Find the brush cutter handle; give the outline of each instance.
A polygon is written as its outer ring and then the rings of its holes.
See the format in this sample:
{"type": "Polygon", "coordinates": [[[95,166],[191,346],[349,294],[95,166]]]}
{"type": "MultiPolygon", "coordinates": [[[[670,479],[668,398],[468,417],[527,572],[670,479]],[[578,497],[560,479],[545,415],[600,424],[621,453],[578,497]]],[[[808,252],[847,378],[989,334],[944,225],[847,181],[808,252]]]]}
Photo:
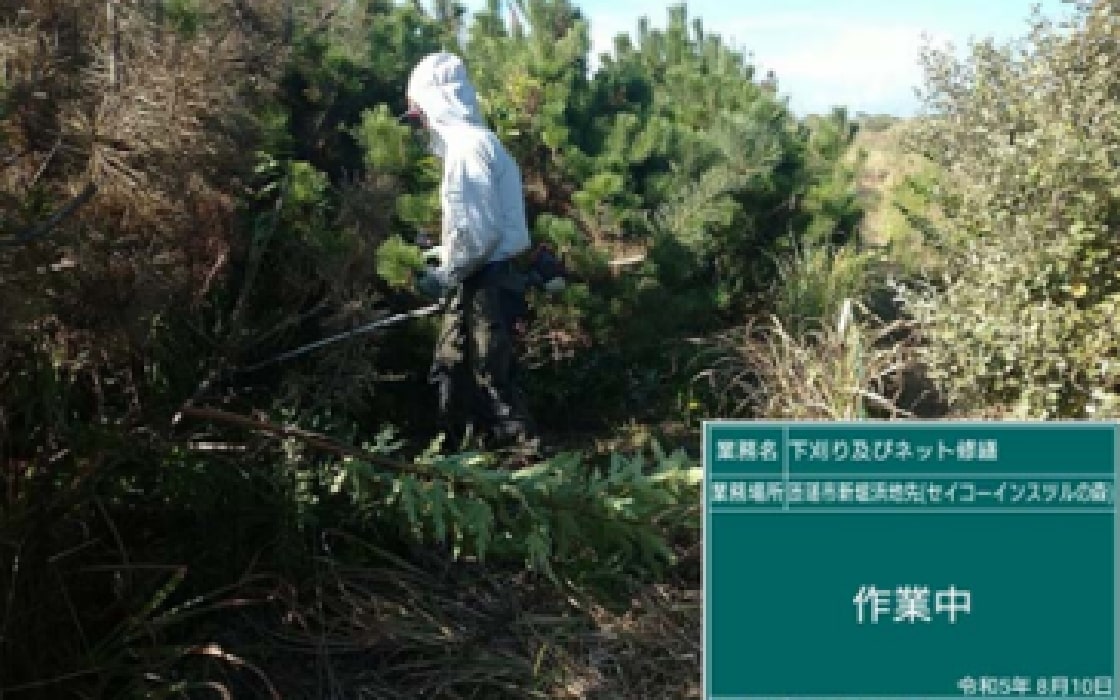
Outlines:
{"type": "Polygon", "coordinates": [[[530,285],[540,288],[550,293],[557,293],[565,288],[567,272],[562,262],[548,244],[540,243],[530,256],[527,278],[530,285]]]}

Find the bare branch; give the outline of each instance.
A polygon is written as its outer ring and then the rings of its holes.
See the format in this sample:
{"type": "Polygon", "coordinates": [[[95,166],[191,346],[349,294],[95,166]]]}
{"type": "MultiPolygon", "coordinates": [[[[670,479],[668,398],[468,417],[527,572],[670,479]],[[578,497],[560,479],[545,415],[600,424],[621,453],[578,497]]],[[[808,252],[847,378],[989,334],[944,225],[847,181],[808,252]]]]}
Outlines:
{"type": "Polygon", "coordinates": [[[313,447],[340,457],[349,457],[400,473],[409,473],[428,477],[432,476],[432,472],[421,465],[397,460],[339,443],[326,436],[291,426],[279,425],[213,408],[185,407],[181,409],[182,415],[201,420],[209,420],[263,432],[274,436],[295,438],[313,447]]]}
{"type": "Polygon", "coordinates": [[[82,191],[45,221],[33,227],[1,240],[0,246],[13,246],[26,244],[43,236],[71,215],[92,198],[98,188],[92,183],[88,183],[82,191]]]}

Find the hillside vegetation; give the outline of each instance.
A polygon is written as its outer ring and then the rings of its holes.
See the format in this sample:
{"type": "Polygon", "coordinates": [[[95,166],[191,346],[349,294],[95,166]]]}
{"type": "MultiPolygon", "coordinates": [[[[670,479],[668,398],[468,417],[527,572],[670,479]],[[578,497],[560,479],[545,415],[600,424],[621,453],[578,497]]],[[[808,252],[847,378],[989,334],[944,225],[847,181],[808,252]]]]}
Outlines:
{"type": "Polygon", "coordinates": [[[927,116],[906,122],[851,117],[844,109],[800,119],[746,58],[679,5],[669,9],[662,29],[644,20],[589,72],[589,21],[567,0],[496,3],[470,19],[455,3],[288,0],[34,0],[0,5],[0,697],[19,698],[699,698],[700,626],[700,420],[719,417],[886,419],[939,416],[1101,418],[1120,415],[1120,235],[1118,13],[1113,2],[1085,3],[1071,32],[1038,19],[1019,48],[979,43],[961,63],[932,50],[925,55],[927,116]],[[408,287],[420,233],[439,230],[438,166],[417,134],[398,122],[410,67],[440,47],[461,53],[477,83],[486,117],[522,165],[532,236],[562,253],[572,278],[560,296],[538,296],[519,348],[535,413],[560,453],[516,471],[498,453],[453,451],[440,442],[427,377],[435,320],[424,318],[268,365],[279,353],[421,304],[408,287]]]}

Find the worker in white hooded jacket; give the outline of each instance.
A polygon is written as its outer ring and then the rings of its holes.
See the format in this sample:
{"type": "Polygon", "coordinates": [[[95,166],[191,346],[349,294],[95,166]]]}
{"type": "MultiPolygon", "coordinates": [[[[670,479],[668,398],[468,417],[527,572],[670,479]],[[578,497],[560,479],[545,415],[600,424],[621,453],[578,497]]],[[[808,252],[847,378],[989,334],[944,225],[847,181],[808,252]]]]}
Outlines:
{"type": "Polygon", "coordinates": [[[461,58],[441,51],[425,57],[414,67],[406,90],[410,113],[429,133],[433,152],[442,159],[443,171],[441,186],[442,230],[436,265],[416,277],[416,289],[429,296],[446,299],[447,305],[430,378],[438,386],[440,411],[450,438],[461,446],[472,433],[487,428],[493,447],[513,445],[535,453],[540,446],[516,378],[511,307],[520,304],[517,274],[511,259],[527,250],[530,243],[519,167],[495,134],[485,126],[474,89],[461,58]]]}

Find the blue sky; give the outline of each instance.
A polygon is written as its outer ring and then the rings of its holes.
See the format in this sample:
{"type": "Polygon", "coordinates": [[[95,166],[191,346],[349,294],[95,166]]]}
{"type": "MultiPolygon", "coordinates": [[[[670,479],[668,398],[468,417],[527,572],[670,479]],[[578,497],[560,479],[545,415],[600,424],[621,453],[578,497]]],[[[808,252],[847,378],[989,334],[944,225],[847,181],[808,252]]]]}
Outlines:
{"type": "MultiPolygon", "coordinates": [[[[939,46],[950,42],[961,51],[971,37],[1015,38],[1025,34],[1033,0],[721,0],[693,0],[687,3],[690,17],[701,17],[707,32],[717,33],[751,53],[761,76],[770,68],[777,74],[780,92],[789,97],[792,108],[799,114],[822,111],[841,103],[851,110],[911,116],[919,107],[912,90],[923,78],[916,59],[925,33],[939,46]]],[[[574,0],[590,20],[594,56],[611,48],[615,34],[635,31],[639,17],[647,15],[654,26],[664,26],[668,4],[634,0],[574,0]]],[[[1059,0],[1043,0],[1038,3],[1046,15],[1055,18],[1069,14],[1068,6],[1059,0]]],[[[466,0],[469,9],[482,7],[485,0],[466,0]]]]}

